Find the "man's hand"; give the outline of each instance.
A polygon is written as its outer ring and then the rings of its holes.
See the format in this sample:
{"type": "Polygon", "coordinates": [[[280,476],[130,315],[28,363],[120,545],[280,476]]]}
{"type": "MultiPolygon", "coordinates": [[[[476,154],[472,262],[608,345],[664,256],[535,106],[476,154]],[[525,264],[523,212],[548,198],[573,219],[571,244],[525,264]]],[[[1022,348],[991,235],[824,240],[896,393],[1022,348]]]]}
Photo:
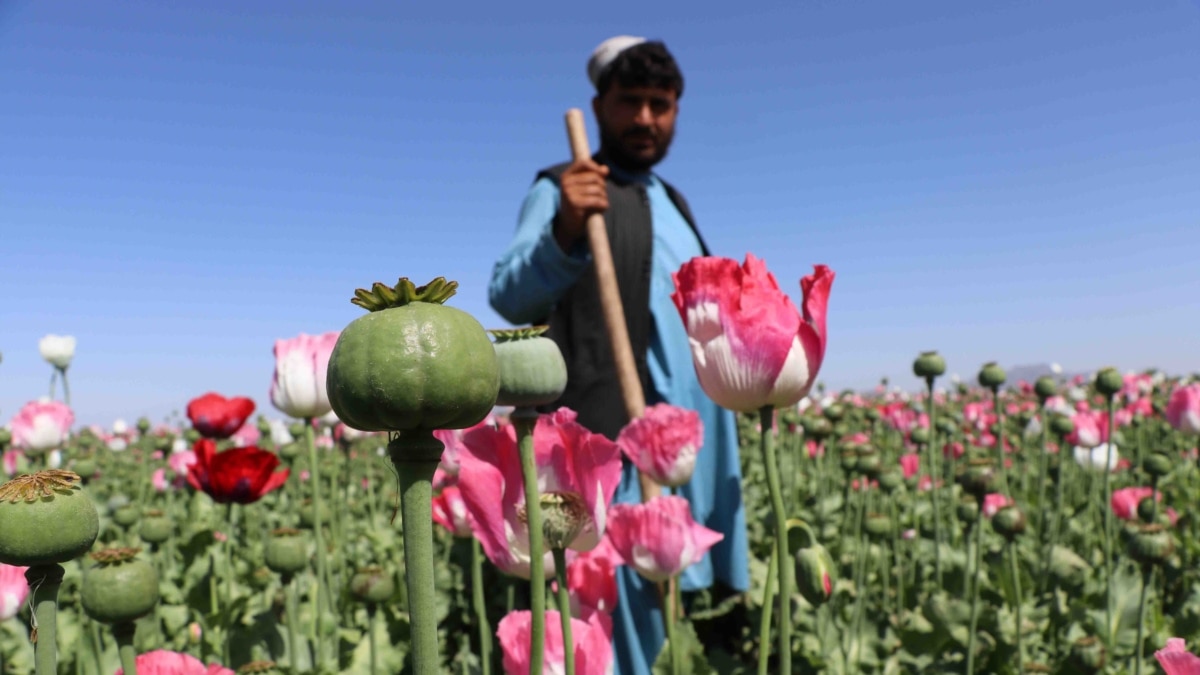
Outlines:
{"type": "Polygon", "coordinates": [[[554,223],[553,229],[556,240],[562,250],[567,251],[582,237],[586,235],[586,222],[589,215],[596,213],[603,213],[608,207],[607,191],[605,182],[609,171],[608,167],[598,164],[588,157],[570,165],[562,175],[560,181],[562,194],[559,211],[554,223]]]}

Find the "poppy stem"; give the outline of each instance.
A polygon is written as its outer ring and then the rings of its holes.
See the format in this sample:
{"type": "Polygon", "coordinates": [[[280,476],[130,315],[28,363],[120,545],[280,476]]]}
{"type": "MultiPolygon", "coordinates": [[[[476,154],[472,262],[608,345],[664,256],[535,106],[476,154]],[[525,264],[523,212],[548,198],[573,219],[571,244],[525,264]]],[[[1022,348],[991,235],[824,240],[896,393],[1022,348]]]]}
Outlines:
{"type": "Polygon", "coordinates": [[[1139,604],[1137,628],[1136,653],[1134,671],[1134,675],[1141,675],[1143,662],[1144,644],[1144,628],[1147,592],[1152,580],[1152,574],[1153,568],[1147,564],[1142,564],[1142,585],[1139,604]]]}
{"type": "Polygon", "coordinates": [[[35,644],[35,663],[36,675],[56,675],[57,671],[56,661],[57,641],[56,632],[57,598],[65,568],[57,564],[30,566],[25,575],[33,597],[33,633],[32,640],[35,644]]]}
{"type": "Polygon", "coordinates": [[[309,458],[310,484],[312,488],[312,502],[314,517],[314,539],[317,555],[317,577],[315,605],[316,611],[316,661],[314,670],[320,671],[325,665],[326,657],[324,633],[321,624],[321,620],[330,608],[330,604],[326,582],[328,578],[327,573],[326,551],[323,539],[323,515],[319,459],[315,443],[312,418],[305,418],[303,422],[309,458]]]}
{"type": "Polygon", "coordinates": [[[775,522],[777,569],[779,588],[779,610],[780,614],[778,647],[780,663],[779,673],[791,673],[791,577],[784,560],[787,550],[787,522],[773,440],[774,406],[768,405],[760,408],[761,446],[775,522]]]}
{"type": "Polygon", "coordinates": [[[1099,505],[1102,513],[1102,526],[1103,532],[1105,575],[1105,614],[1106,618],[1105,633],[1107,645],[1112,645],[1114,629],[1112,622],[1112,541],[1111,530],[1112,512],[1110,504],[1111,500],[1111,489],[1110,485],[1112,469],[1110,460],[1115,453],[1116,447],[1114,443],[1115,428],[1114,417],[1115,397],[1111,395],[1108,398],[1108,427],[1109,433],[1103,465],[1104,474],[1102,499],[1099,505]]]}
{"type": "Polygon", "coordinates": [[[935,451],[937,445],[936,404],[934,398],[934,377],[930,376],[925,379],[927,383],[929,418],[929,440],[926,445],[929,462],[929,474],[932,479],[930,493],[933,510],[935,537],[935,576],[938,588],[942,588],[942,571],[941,550],[943,546],[943,536],[940,504],[941,496],[937,458],[935,451]]]}
{"type": "Polygon", "coordinates": [[[972,555],[973,563],[970,567],[971,573],[971,597],[970,624],[967,651],[967,675],[975,675],[975,661],[978,615],[979,596],[980,554],[982,546],[983,515],[984,517],[982,500],[980,498],[978,506],[974,528],[974,550],[972,555]]]}
{"type": "Polygon", "coordinates": [[[480,648],[479,654],[481,665],[481,675],[491,675],[491,630],[488,618],[483,586],[482,562],[483,558],[480,541],[472,536],[471,543],[471,572],[472,598],[476,619],[480,648]]]}
{"type": "Polygon", "coordinates": [[[137,675],[136,659],[137,651],[133,644],[133,640],[136,628],[132,622],[124,622],[114,625],[112,630],[118,649],[119,660],[125,675],[137,675]]]}
{"type": "Polygon", "coordinates": [[[768,675],[768,663],[770,652],[770,628],[772,615],[771,606],[774,597],[775,583],[779,561],[779,557],[776,552],[778,548],[778,542],[773,547],[767,575],[764,584],[759,630],[758,675],[768,675]]]}
{"type": "Polygon", "coordinates": [[[534,453],[534,434],[538,413],[531,407],[517,407],[510,416],[517,436],[525,493],[526,518],[529,539],[530,571],[531,636],[530,659],[530,674],[542,675],[544,659],[545,589],[543,522],[538,487],[536,461],[534,453]]]}
{"type": "Polygon", "coordinates": [[[388,443],[388,453],[399,477],[401,500],[405,571],[411,632],[412,675],[436,675],[441,670],[437,634],[437,593],[435,585],[431,504],[432,494],[432,480],[445,445],[426,429],[415,429],[396,436],[388,443]]]}
{"type": "MultiPolygon", "coordinates": [[[[570,605],[567,584],[565,550],[560,548],[553,548],[552,553],[555,565],[559,611],[561,621],[565,675],[575,675],[575,653],[571,622],[570,605]]],[[[674,666],[675,644],[671,642],[673,670],[675,673],[674,666]]],[[[673,623],[673,619],[668,619],[668,624],[673,623]]],[[[671,635],[671,631],[668,627],[668,635],[671,635]]]]}

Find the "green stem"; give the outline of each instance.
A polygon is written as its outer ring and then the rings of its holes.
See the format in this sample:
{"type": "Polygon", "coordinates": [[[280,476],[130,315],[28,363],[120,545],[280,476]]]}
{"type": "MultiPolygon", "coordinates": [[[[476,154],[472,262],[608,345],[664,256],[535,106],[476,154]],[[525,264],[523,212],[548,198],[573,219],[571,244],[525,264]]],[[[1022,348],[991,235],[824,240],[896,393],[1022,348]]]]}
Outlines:
{"type": "Polygon", "coordinates": [[[85,616],[84,620],[88,623],[89,639],[91,643],[96,675],[104,675],[104,669],[102,665],[102,653],[103,649],[99,631],[98,622],[85,616]]]}
{"type": "Polygon", "coordinates": [[[54,400],[56,382],[56,378],[58,371],[56,367],[52,372],[50,379],[49,388],[49,399],[54,400]]]}
{"type": "Polygon", "coordinates": [[[288,640],[288,654],[292,675],[299,675],[299,644],[298,635],[299,613],[298,590],[294,575],[288,574],[284,581],[287,587],[286,605],[288,640]]]}
{"type": "Polygon", "coordinates": [[[1146,590],[1150,589],[1150,585],[1154,572],[1154,568],[1147,565],[1141,565],[1141,598],[1138,604],[1138,655],[1134,662],[1133,675],[1141,675],[1141,663],[1142,649],[1145,645],[1146,607],[1146,590]]]}
{"type": "Polygon", "coordinates": [[[543,672],[544,654],[545,589],[543,526],[538,487],[536,462],[534,453],[533,436],[538,414],[533,408],[517,408],[510,417],[516,431],[524,485],[530,557],[530,594],[531,618],[530,674],[539,675],[543,672]]]}
{"type": "Polygon", "coordinates": [[[893,523],[891,546],[896,571],[897,591],[897,612],[898,618],[905,608],[904,564],[902,556],[899,521],[895,499],[889,499],[889,508],[891,519],[893,523]]]}
{"type": "Polygon", "coordinates": [[[326,645],[320,620],[331,607],[327,586],[328,572],[326,557],[326,549],[323,539],[323,516],[319,458],[315,443],[312,418],[305,418],[303,421],[309,458],[310,484],[312,488],[312,502],[314,517],[314,539],[317,555],[317,578],[315,603],[317,629],[314,638],[316,645],[316,662],[313,669],[319,672],[326,664],[326,645]]]}
{"type": "Polygon", "coordinates": [[[370,675],[376,675],[377,671],[377,646],[376,642],[377,618],[377,605],[373,602],[367,605],[368,620],[369,648],[370,659],[369,668],[370,675]]]}
{"type": "Polygon", "coordinates": [[[1037,489],[1038,499],[1036,511],[1038,526],[1039,541],[1045,542],[1047,533],[1046,517],[1048,512],[1045,503],[1045,486],[1048,467],[1048,456],[1047,439],[1049,424],[1048,417],[1043,404],[1040,417],[1041,421],[1040,444],[1041,451],[1037,489]]]}
{"type": "Polygon", "coordinates": [[[1065,445],[1064,438],[1060,435],[1059,440],[1058,463],[1058,475],[1055,487],[1055,497],[1051,523],[1043,567],[1043,580],[1050,580],[1049,568],[1053,549],[1057,544],[1061,525],[1063,500],[1064,484],[1066,482],[1068,463],[1064,449],[1065,445]]]}
{"type": "Polygon", "coordinates": [[[967,670],[967,675],[975,675],[975,660],[977,629],[979,596],[980,552],[982,546],[983,514],[982,504],[980,502],[974,526],[974,531],[975,538],[973,556],[973,564],[971,569],[972,579],[970,622],[968,641],[967,670]]]}
{"type": "Polygon", "coordinates": [[[997,417],[996,442],[997,468],[1000,475],[1003,493],[1012,499],[1013,495],[1008,479],[1008,472],[1006,466],[1006,454],[1004,444],[1004,415],[1000,397],[1000,390],[998,386],[993,389],[994,400],[994,413],[997,417]]]}
{"type": "Polygon", "coordinates": [[[1113,639],[1112,610],[1112,563],[1111,508],[1110,504],[1111,494],[1110,480],[1112,472],[1109,467],[1109,461],[1115,449],[1113,442],[1115,431],[1115,422],[1114,415],[1115,397],[1108,396],[1108,414],[1109,438],[1103,465],[1104,478],[1102,499],[1098,505],[1102,513],[1102,520],[1103,538],[1105,553],[1105,588],[1106,644],[1111,647],[1113,639]]]}
{"type": "Polygon", "coordinates": [[[759,631],[758,675],[767,675],[769,656],[771,651],[770,642],[770,630],[772,614],[771,606],[774,598],[775,584],[779,559],[777,553],[778,543],[774,543],[770,558],[768,572],[764,585],[761,608],[759,631]]]}
{"type": "MultiPolygon", "coordinates": [[[[557,584],[557,596],[562,629],[562,634],[565,675],[575,675],[574,645],[566,573],[565,549],[555,548],[552,553],[554,559],[557,584]]],[[[671,646],[672,654],[673,672],[678,673],[674,668],[675,645],[672,641],[671,646]]],[[[671,639],[672,632],[670,626],[673,622],[673,618],[667,620],[668,628],[668,639],[671,639]]]]}
{"type": "Polygon", "coordinates": [[[937,469],[937,439],[936,406],[934,398],[934,377],[928,377],[927,382],[929,417],[929,443],[927,444],[929,464],[928,470],[932,482],[930,492],[933,509],[935,536],[935,575],[938,588],[942,586],[942,570],[941,551],[943,544],[943,535],[940,506],[941,494],[938,480],[939,476],[937,469]]]}
{"type": "Polygon", "coordinates": [[[31,566],[26,572],[26,579],[32,592],[34,627],[36,632],[35,657],[36,675],[57,675],[56,656],[57,643],[56,630],[57,597],[64,573],[63,566],[56,564],[31,566]]]}
{"type": "Polygon", "coordinates": [[[125,675],[137,675],[136,659],[137,653],[133,641],[136,628],[132,622],[123,622],[114,625],[112,630],[118,649],[120,662],[125,675]]]}
{"type": "Polygon", "coordinates": [[[1018,673],[1024,673],[1024,654],[1022,632],[1022,595],[1016,545],[1010,540],[1008,544],[1010,565],[1010,573],[1013,579],[1015,590],[1014,608],[1015,612],[1015,631],[1018,661],[1018,673]]]}
{"type": "Polygon", "coordinates": [[[403,521],[402,527],[411,634],[412,675],[436,675],[441,669],[437,636],[437,603],[433,559],[433,536],[431,508],[432,490],[432,479],[445,446],[428,430],[419,429],[397,435],[388,445],[388,452],[399,477],[403,521]]]}
{"type": "Polygon", "coordinates": [[[71,400],[66,368],[60,369],[62,385],[64,393],[64,402],[69,408],[71,404],[71,400]]]}
{"type": "Polygon", "coordinates": [[[483,585],[482,562],[483,558],[480,541],[476,538],[471,539],[471,570],[472,598],[480,645],[479,654],[480,658],[482,675],[490,675],[491,669],[491,629],[487,614],[483,585]]]}
{"type": "Polygon", "coordinates": [[[760,409],[761,446],[775,522],[777,569],[779,589],[779,601],[778,606],[780,615],[778,644],[780,663],[779,672],[791,674],[791,578],[784,560],[788,549],[787,542],[786,512],[784,507],[773,443],[774,406],[768,405],[760,409]]]}

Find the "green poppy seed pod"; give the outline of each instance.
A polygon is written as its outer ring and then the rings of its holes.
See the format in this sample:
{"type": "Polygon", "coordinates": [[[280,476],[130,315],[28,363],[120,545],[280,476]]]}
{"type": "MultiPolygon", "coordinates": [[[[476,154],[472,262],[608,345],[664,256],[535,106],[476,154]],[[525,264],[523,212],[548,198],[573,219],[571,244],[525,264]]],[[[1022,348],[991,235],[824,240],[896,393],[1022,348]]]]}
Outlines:
{"type": "MultiPolygon", "coordinates": [[[[316,510],[311,499],[304,499],[301,504],[298,510],[301,526],[307,529],[312,529],[316,521],[316,510]]],[[[328,524],[330,521],[330,512],[327,504],[321,503],[320,517],[322,524],[328,524]]]]}
{"type": "Polygon", "coordinates": [[[169,451],[173,443],[173,439],[171,437],[163,435],[165,436],[154,436],[154,447],[165,454],[169,451]]]}
{"type": "Polygon", "coordinates": [[[1010,541],[1026,530],[1027,525],[1024,513],[1017,506],[1009,505],[999,509],[992,517],[992,525],[996,532],[1010,541]]]}
{"type": "Polygon", "coordinates": [[[112,514],[113,521],[122,528],[128,528],[138,522],[141,514],[139,508],[132,504],[126,504],[115,509],[112,514]]]}
{"type": "Polygon", "coordinates": [[[1159,515],[1163,515],[1163,509],[1158,508],[1154,497],[1145,497],[1138,502],[1136,511],[1139,519],[1145,523],[1155,522],[1159,515]]]}
{"type": "Polygon", "coordinates": [[[928,381],[940,376],[944,374],[946,370],[946,364],[944,358],[935,351],[924,351],[914,360],[913,369],[914,375],[928,381]]]}
{"type": "Polygon", "coordinates": [[[865,515],[864,523],[864,527],[869,536],[877,540],[886,540],[892,536],[892,522],[889,516],[885,514],[873,513],[869,513],[865,515]]]}
{"type": "Polygon", "coordinates": [[[835,403],[822,410],[824,417],[831,422],[837,422],[843,419],[845,415],[845,409],[841,404],[835,403]]]}
{"type": "Polygon", "coordinates": [[[106,549],[91,555],[95,563],[84,576],[80,597],[81,606],[91,618],[102,623],[113,624],[134,621],[150,613],[159,601],[159,581],[157,572],[151,564],[136,557],[140,549],[106,549]]]}
{"type": "Polygon", "coordinates": [[[282,575],[289,575],[298,573],[307,567],[309,560],[308,543],[299,530],[288,528],[281,528],[273,531],[265,546],[265,563],[270,570],[282,575]]]}
{"type": "Polygon", "coordinates": [[[1106,398],[1110,398],[1120,392],[1124,385],[1124,378],[1115,368],[1107,367],[1100,370],[1096,375],[1094,383],[1096,391],[1106,398]]]}
{"type": "Polygon", "coordinates": [[[1055,545],[1050,552],[1049,573],[1057,585],[1068,590],[1078,590],[1082,588],[1090,575],[1091,567],[1085,560],[1071,549],[1061,546],[1055,545]]]}
{"type": "Polygon", "coordinates": [[[1063,415],[1055,415],[1050,417],[1050,431],[1060,438],[1072,434],[1075,429],[1075,425],[1072,419],[1063,415]]]}
{"type": "Polygon", "coordinates": [[[1096,637],[1088,636],[1075,641],[1072,646],[1067,665],[1076,673],[1083,675],[1094,675],[1102,672],[1106,663],[1106,650],[1104,646],[1096,637]]]}
{"type": "Polygon", "coordinates": [[[290,464],[292,462],[302,454],[302,448],[298,442],[293,442],[282,445],[278,449],[278,454],[282,460],[290,464]]]}
{"type": "Polygon", "coordinates": [[[577,494],[571,493],[549,492],[541,495],[540,503],[543,517],[543,531],[545,547],[551,550],[568,548],[591,519],[583,501],[577,494]]]}
{"type": "Polygon", "coordinates": [[[903,473],[899,467],[891,466],[883,469],[880,473],[878,479],[881,488],[889,494],[894,492],[900,488],[904,483],[903,473]]]}
{"type": "Polygon", "coordinates": [[[966,523],[974,523],[977,518],[979,510],[978,502],[972,498],[961,500],[956,508],[956,514],[959,521],[966,523]]]}
{"type": "Polygon", "coordinates": [[[938,432],[944,436],[951,436],[957,432],[957,424],[951,419],[943,418],[938,420],[937,425],[938,432]]]}
{"type": "Polygon", "coordinates": [[[382,603],[391,599],[395,591],[395,584],[392,575],[379,566],[371,566],[360,569],[350,580],[350,591],[355,598],[365,603],[374,604],[382,603]]]}
{"type": "Polygon", "coordinates": [[[184,430],[183,435],[184,439],[189,446],[194,445],[201,437],[198,431],[192,428],[184,430]]]}
{"type": "Polygon", "coordinates": [[[1035,382],[1034,387],[1034,391],[1040,402],[1044,405],[1047,400],[1057,394],[1058,385],[1051,376],[1041,376],[1035,382]]]}
{"type": "Polygon", "coordinates": [[[996,475],[995,469],[991,459],[983,458],[976,458],[968,461],[967,465],[959,476],[959,482],[967,493],[973,496],[978,500],[982,500],[985,495],[993,491],[996,475]]]}
{"type": "Polygon", "coordinates": [[[867,408],[865,412],[866,419],[871,422],[876,422],[881,418],[881,414],[877,409],[873,408],[867,408]]]}
{"type": "Polygon", "coordinates": [[[142,520],[138,535],[145,542],[156,545],[167,541],[174,532],[174,524],[172,519],[164,515],[162,511],[156,510],[146,511],[145,516],[142,520]]]}
{"type": "Polygon", "coordinates": [[[288,425],[289,434],[294,438],[303,438],[305,433],[305,427],[303,423],[298,422],[294,422],[288,425]]]}
{"type": "Polygon", "coordinates": [[[90,457],[86,457],[76,460],[73,464],[73,470],[80,476],[82,480],[86,481],[92,478],[96,473],[97,468],[95,460],[90,457]]]}
{"type": "Polygon", "coordinates": [[[832,598],[836,574],[836,569],[832,557],[822,545],[815,544],[797,551],[794,557],[795,576],[799,592],[812,606],[819,606],[827,602],[832,598]]]}
{"type": "Polygon", "coordinates": [[[856,468],[858,472],[873,480],[878,478],[882,467],[881,459],[878,454],[869,449],[860,450],[856,468]]]}
{"type": "Polygon", "coordinates": [[[978,375],[978,381],[981,386],[988,389],[995,390],[1004,384],[1007,378],[1006,371],[995,362],[989,362],[982,367],[978,375]]]}
{"type": "Polygon", "coordinates": [[[855,471],[857,469],[859,458],[857,449],[853,448],[848,448],[843,450],[840,456],[840,465],[843,470],[848,473],[855,471]]]}
{"type": "Polygon", "coordinates": [[[347,427],[368,431],[427,432],[437,429],[467,428],[483,420],[495,406],[500,384],[500,370],[495,348],[481,324],[467,312],[442,304],[454,294],[458,283],[439,278],[420,288],[404,277],[392,288],[376,282],[370,290],[358,288],[352,301],[370,312],[357,318],[342,330],[329,359],[326,386],[332,408],[347,427]]]}
{"type": "Polygon", "coordinates": [[[910,440],[914,443],[924,445],[929,443],[930,437],[929,429],[925,427],[914,427],[910,433],[910,440]]]}
{"type": "Polygon", "coordinates": [[[1155,451],[1147,454],[1143,459],[1142,468],[1151,476],[1160,478],[1169,474],[1173,468],[1173,462],[1167,454],[1155,451]]]}
{"type": "Polygon", "coordinates": [[[5,428],[0,428],[0,451],[4,450],[11,442],[11,433],[9,429],[5,428]]]}
{"type": "Polygon", "coordinates": [[[495,330],[487,331],[495,338],[494,347],[499,367],[500,382],[496,405],[520,407],[532,407],[552,403],[560,397],[567,384],[567,371],[565,361],[557,344],[543,335],[548,326],[537,326],[530,328],[495,330]]]}
{"type": "Polygon", "coordinates": [[[0,486],[0,562],[11,565],[26,566],[48,565],[67,562],[87,552],[97,537],[99,526],[98,514],[90,498],[81,488],[79,475],[61,470],[47,470],[32,474],[20,476],[0,486]]]}
{"type": "Polygon", "coordinates": [[[264,415],[259,415],[256,420],[256,427],[261,437],[268,438],[271,436],[271,426],[269,421],[264,415]]]}
{"type": "Polygon", "coordinates": [[[1155,523],[1138,525],[1138,529],[1129,542],[1129,554],[1136,561],[1149,565],[1158,565],[1164,563],[1176,549],[1170,533],[1163,525],[1155,523]]]}
{"type": "Polygon", "coordinates": [[[830,437],[833,431],[833,427],[830,421],[822,417],[808,416],[802,418],[801,423],[804,429],[805,436],[819,443],[830,437]]]}
{"type": "Polygon", "coordinates": [[[140,434],[144,435],[151,429],[152,425],[151,421],[146,417],[143,416],[138,419],[136,423],[136,427],[140,434]]]}

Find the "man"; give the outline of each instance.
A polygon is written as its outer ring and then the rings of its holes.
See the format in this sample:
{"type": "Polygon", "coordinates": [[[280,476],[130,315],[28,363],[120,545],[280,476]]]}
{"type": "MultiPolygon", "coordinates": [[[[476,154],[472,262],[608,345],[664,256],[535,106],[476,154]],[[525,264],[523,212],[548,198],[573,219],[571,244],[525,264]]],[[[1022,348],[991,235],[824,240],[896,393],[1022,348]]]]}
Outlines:
{"type": "MultiPolygon", "coordinates": [[[[558,343],[568,366],[568,388],[552,408],[564,406],[577,410],[579,423],[612,439],[628,421],[603,320],[586,237],[585,221],[592,212],[604,214],[633,353],[647,403],[666,402],[701,412],[706,436],[692,480],[678,491],[691,502],[694,519],[726,537],[682,577],[683,590],[707,589],[715,581],[737,592],[749,588],[746,531],[734,415],[710,402],[697,381],[684,325],[670,297],[674,289],[671,274],[690,258],[708,254],[684,197],[650,170],[666,156],[674,135],[684,77],[664,44],[622,35],[603,42],[594,52],[586,70],[597,91],[591,106],[600,131],[600,148],[594,157],[541,170],[522,205],[515,238],[495,266],[488,294],[493,308],[512,323],[550,324],[548,335],[558,343]]],[[[613,617],[617,672],[627,675],[647,674],[664,641],[657,591],[626,566],[617,573],[620,598],[613,617]]],[[[642,498],[634,467],[626,460],[617,502],[638,502],[642,498]]]]}

